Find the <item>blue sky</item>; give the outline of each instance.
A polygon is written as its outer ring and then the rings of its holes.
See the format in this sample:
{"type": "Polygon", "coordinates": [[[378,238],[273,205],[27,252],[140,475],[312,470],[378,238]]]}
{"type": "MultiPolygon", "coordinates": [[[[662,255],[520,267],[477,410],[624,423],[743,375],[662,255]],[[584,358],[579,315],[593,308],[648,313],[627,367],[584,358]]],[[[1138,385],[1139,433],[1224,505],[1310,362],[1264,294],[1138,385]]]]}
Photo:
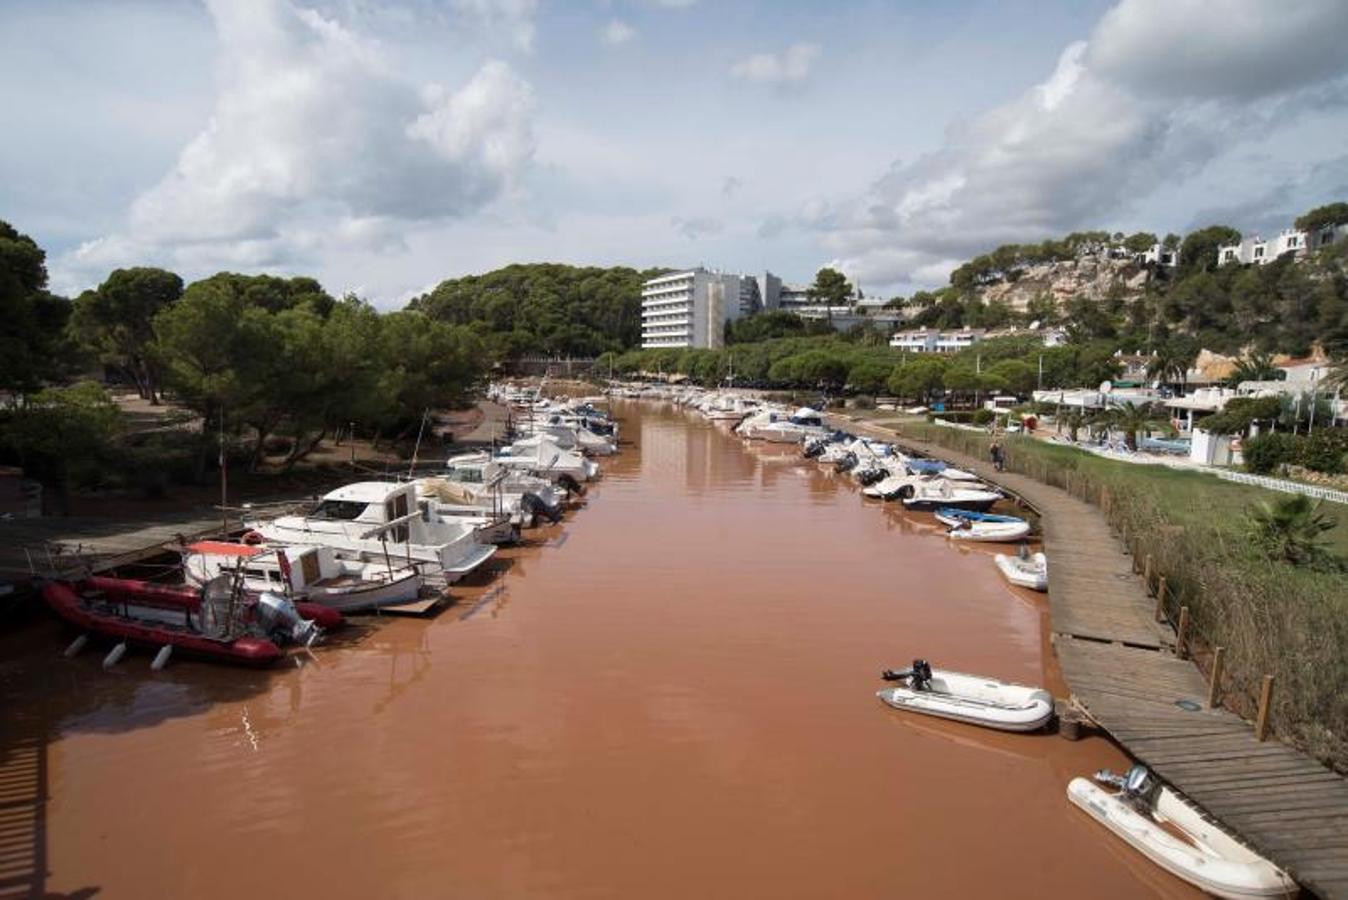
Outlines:
{"type": "Polygon", "coordinates": [[[1341,0],[1052,2],[787,2],[780,0],[157,0],[152,2],[0,1],[0,99],[12,126],[0,146],[0,215],[47,247],[54,288],[76,293],[121,265],[162,264],[191,279],[224,269],[317,275],[332,292],[355,291],[385,306],[395,306],[442,279],[520,261],[769,269],[802,282],[824,264],[839,264],[871,293],[898,294],[941,283],[957,262],[1004,241],[1033,240],[1079,228],[1179,231],[1220,220],[1246,231],[1273,231],[1306,207],[1348,197],[1348,5],[1341,0]]]}

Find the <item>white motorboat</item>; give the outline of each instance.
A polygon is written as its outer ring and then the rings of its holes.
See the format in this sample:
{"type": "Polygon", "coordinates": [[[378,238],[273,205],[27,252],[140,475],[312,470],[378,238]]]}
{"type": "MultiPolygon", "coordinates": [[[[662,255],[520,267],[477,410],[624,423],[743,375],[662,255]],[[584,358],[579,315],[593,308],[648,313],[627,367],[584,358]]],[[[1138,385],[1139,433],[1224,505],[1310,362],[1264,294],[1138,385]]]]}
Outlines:
{"type": "Polygon", "coordinates": [[[1112,793],[1084,778],[1073,778],[1066,790],[1070,801],[1156,864],[1213,896],[1242,900],[1298,896],[1299,886],[1282,870],[1229,835],[1168,787],[1152,780],[1146,768],[1137,765],[1123,777],[1103,771],[1096,774],[1096,779],[1117,789],[1112,793]]]}
{"type": "Polygon", "coordinates": [[[911,668],[900,672],[886,671],[882,677],[896,684],[876,693],[882,701],[895,708],[1006,731],[1029,732],[1043,727],[1054,713],[1053,697],[1044,689],[999,681],[988,677],[934,669],[925,660],[915,660],[911,668]]]}
{"type": "Polygon", "coordinates": [[[935,518],[950,528],[946,536],[953,540],[984,542],[1015,542],[1028,536],[1030,529],[1029,522],[1019,517],[998,515],[947,508],[941,508],[935,511],[935,518]]]}
{"type": "Polygon", "coordinates": [[[244,589],[255,593],[272,592],[315,603],[346,613],[409,602],[418,596],[424,579],[416,567],[391,556],[380,562],[340,557],[337,551],[328,546],[265,546],[219,541],[200,541],[187,546],[183,555],[183,569],[187,582],[201,587],[220,575],[241,577],[244,589]]]}
{"type": "Polygon", "coordinates": [[[939,508],[949,508],[985,512],[1003,497],[999,492],[983,487],[972,487],[966,483],[952,482],[938,476],[933,478],[916,478],[911,484],[900,489],[899,495],[907,509],[933,511],[939,508]]]}
{"type": "Polygon", "coordinates": [[[444,471],[433,477],[432,481],[448,483],[453,488],[435,488],[446,495],[436,498],[447,503],[470,503],[475,506],[505,510],[520,526],[529,527],[539,517],[555,522],[561,517],[567,497],[566,490],[557,486],[550,480],[535,476],[522,469],[504,465],[486,452],[454,455],[447,460],[444,471]]]}
{"type": "Polygon", "coordinates": [[[494,458],[501,465],[558,483],[566,484],[567,478],[579,484],[594,479],[600,473],[598,464],[579,453],[562,449],[549,437],[541,435],[520,440],[498,451],[494,458]]]}
{"type": "Polygon", "coordinates": [[[306,514],[248,521],[244,525],[269,542],[305,546],[329,546],[345,555],[357,555],[366,561],[381,562],[390,557],[411,564],[421,564],[421,572],[450,584],[489,560],[497,548],[480,542],[473,525],[440,517],[431,510],[429,503],[419,503],[413,483],[357,482],[326,494],[314,509],[306,514]]]}
{"type": "Polygon", "coordinates": [[[1048,590],[1048,563],[1046,555],[1042,551],[1026,557],[996,554],[994,558],[995,563],[1007,581],[1014,585],[1042,592],[1048,590]]]}
{"type": "Polygon", "coordinates": [[[747,438],[776,443],[801,443],[808,439],[830,434],[823,421],[822,414],[807,407],[802,407],[788,415],[781,409],[767,408],[744,419],[737,428],[738,432],[747,438]]]}
{"type": "Polygon", "coordinates": [[[897,474],[890,474],[862,489],[862,494],[868,497],[885,500],[891,500],[901,497],[904,493],[904,488],[913,486],[916,482],[915,477],[904,472],[897,474]]]}
{"type": "Polygon", "coordinates": [[[589,428],[582,417],[554,411],[519,423],[519,432],[530,437],[547,437],[561,449],[596,456],[612,455],[617,452],[616,443],[609,436],[596,433],[589,428]]]}

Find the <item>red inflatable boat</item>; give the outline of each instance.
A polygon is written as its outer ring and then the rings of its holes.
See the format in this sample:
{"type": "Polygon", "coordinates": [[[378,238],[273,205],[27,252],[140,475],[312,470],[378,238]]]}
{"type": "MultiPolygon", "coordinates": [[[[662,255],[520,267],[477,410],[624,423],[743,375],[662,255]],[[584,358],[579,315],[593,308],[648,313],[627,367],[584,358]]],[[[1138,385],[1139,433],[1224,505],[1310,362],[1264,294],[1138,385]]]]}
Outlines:
{"type": "MultiPolygon", "coordinates": [[[[194,655],[249,665],[267,665],[284,655],[275,641],[260,634],[246,633],[226,638],[213,637],[201,630],[201,595],[191,587],[165,585],[144,581],[93,576],[78,582],[53,581],[43,587],[43,598],[56,613],[75,626],[123,641],[154,647],[169,645],[194,655]]],[[[300,615],[323,629],[337,628],[342,622],[341,614],[316,604],[299,603],[294,605],[300,615]]]]}

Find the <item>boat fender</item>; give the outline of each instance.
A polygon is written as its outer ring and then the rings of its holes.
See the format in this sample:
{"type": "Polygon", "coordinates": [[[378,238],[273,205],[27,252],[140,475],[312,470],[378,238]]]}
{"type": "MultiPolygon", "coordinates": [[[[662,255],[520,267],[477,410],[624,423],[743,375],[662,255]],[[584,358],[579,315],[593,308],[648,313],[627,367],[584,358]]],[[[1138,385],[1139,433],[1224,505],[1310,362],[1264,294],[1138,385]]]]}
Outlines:
{"type": "Polygon", "coordinates": [[[72,658],[80,652],[88,642],[88,634],[79,634],[65,650],[63,655],[67,658],[72,658]]]}
{"type": "Polygon", "coordinates": [[[255,530],[248,530],[242,537],[242,543],[249,545],[257,545],[261,544],[265,541],[265,537],[259,532],[255,530]]]}
{"type": "Polygon", "coordinates": [[[157,672],[163,670],[167,664],[171,655],[173,648],[173,644],[165,644],[158,652],[151,664],[151,670],[157,672]]]}
{"type": "Polygon", "coordinates": [[[116,665],[125,653],[127,649],[127,643],[123,641],[113,647],[104,658],[102,665],[103,669],[109,669],[116,665]]]}

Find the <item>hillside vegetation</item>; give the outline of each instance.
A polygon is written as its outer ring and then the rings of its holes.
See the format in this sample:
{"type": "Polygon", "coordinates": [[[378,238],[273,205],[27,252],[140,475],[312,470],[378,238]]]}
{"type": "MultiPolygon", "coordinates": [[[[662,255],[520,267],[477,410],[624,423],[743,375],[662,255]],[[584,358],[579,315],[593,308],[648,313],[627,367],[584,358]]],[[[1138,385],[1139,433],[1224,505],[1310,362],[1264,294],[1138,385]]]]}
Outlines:
{"type": "Polygon", "coordinates": [[[543,263],[511,265],[488,273],[443,281],[428,293],[413,300],[409,306],[443,322],[471,327],[496,357],[506,359],[532,355],[564,357],[594,357],[606,351],[627,349],[640,344],[642,282],[668,271],[662,269],[602,268],[543,263]]]}
{"type": "MultiPolygon", "coordinates": [[[[1151,352],[1174,342],[1192,356],[1201,348],[1235,356],[1247,351],[1305,356],[1317,343],[1334,357],[1348,352],[1348,241],[1337,242],[1302,260],[1286,256],[1264,265],[1217,265],[1217,247],[1240,240],[1240,232],[1225,225],[1212,225],[1181,238],[1171,234],[1159,243],[1178,252],[1177,267],[1133,263],[1133,255],[1154,244],[1156,236],[1144,233],[1127,236],[1088,231],[1033,245],[1006,245],[953,270],[949,287],[895,300],[911,313],[913,325],[942,328],[993,327],[1036,322],[1065,325],[1074,341],[1106,340],[1129,352],[1151,352]],[[1022,279],[1038,284],[1059,281],[1066,284],[1025,298],[1014,305],[1005,299],[1022,279]]],[[[1297,222],[1318,227],[1348,222],[1348,204],[1336,203],[1307,212],[1297,222]]]]}

